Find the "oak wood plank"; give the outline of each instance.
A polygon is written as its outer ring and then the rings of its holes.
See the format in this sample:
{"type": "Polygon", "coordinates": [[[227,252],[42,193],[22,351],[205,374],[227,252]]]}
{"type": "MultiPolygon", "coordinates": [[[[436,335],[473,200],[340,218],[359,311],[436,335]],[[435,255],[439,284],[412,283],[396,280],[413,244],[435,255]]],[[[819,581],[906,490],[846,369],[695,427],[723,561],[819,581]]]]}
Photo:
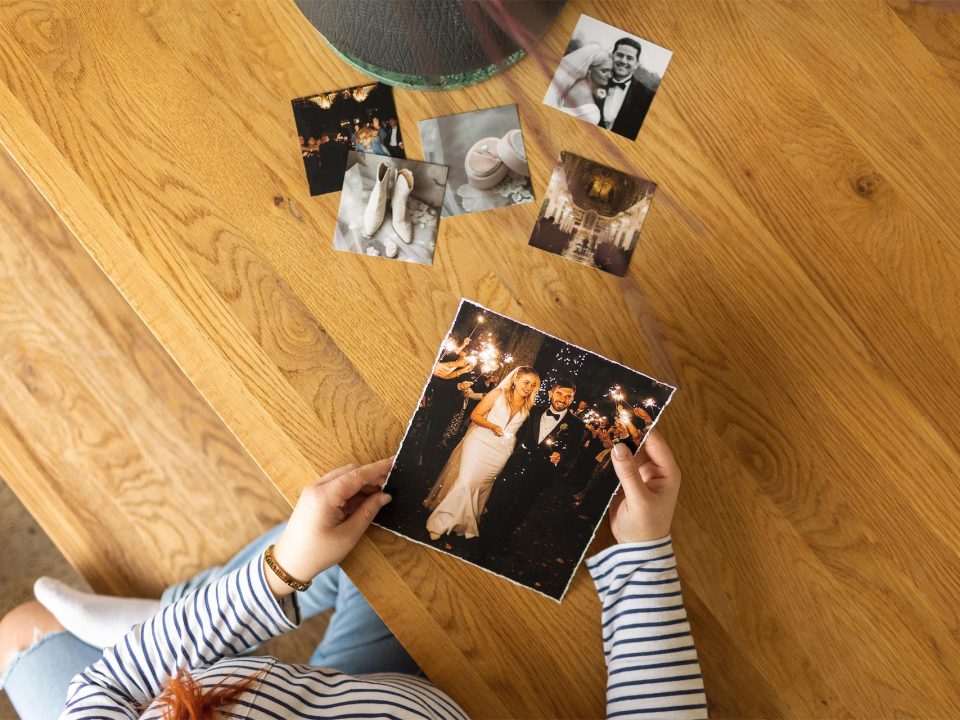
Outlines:
{"type": "MultiPolygon", "coordinates": [[[[288,500],[323,468],[395,450],[458,298],[464,295],[680,386],[664,429],[687,474],[675,536],[713,715],[721,717],[947,715],[957,712],[960,637],[956,610],[960,449],[953,429],[960,400],[956,185],[960,92],[943,67],[949,39],[932,52],[887,4],[868,2],[716,3],[570,3],[532,56],[487,83],[450,93],[396,91],[409,156],[421,156],[414,125],[420,118],[509,102],[518,103],[536,192],[543,192],[558,151],[571,148],[657,181],[658,194],[626,279],[609,277],[526,247],[537,204],[444,220],[433,267],[415,267],[334,252],[329,246],[339,198],[307,196],[288,99],[364,79],[337,59],[291,3],[133,4],[13,5],[0,9],[0,139],[288,500]],[[605,134],[539,104],[548,78],[582,10],[673,49],[674,59],[637,143],[605,134]]],[[[561,607],[375,529],[350,560],[348,571],[435,682],[476,716],[595,716],[601,712],[603,678],[594,590],[582,569],[561,607]]]]}

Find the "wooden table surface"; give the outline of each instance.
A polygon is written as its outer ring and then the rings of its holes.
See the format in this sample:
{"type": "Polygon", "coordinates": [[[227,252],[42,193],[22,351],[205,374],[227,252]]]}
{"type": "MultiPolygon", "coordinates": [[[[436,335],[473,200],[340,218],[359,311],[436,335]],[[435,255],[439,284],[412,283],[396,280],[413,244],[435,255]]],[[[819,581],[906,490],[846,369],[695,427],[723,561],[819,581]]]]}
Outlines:
{"type": "MultiPolygon", "coordinates": [[[[0,3],[0,140],[268,476],[290,501],[320,472],[350,460],[372,460],[395,450],[460,296],[464,296],[673,383],[681,388],[661,426],[685,470],[685,485],[675,525],[679,564],[714,717],[954,715],[960,712],[958,603],[960,412],[960,246],[960,14],[954,4],[890,2],[570,2],[532,57],[484,84],[450,93],[395,92],[409,157],[422,157],[415,122],[427,117],[517,101],[539,199],[560,150],[568,149],[652,179],[660,186],[627,277],[617,279],[526,246],[539,203],[443,220],[433,267],[410,266],[331,250],[338,195],[308,196],[289,99],[366,80],[336,57],[290,2],[75,2],[0,3]],[[637,143],[601,132],[540,104],[548,78],[582,10],[672,49],[673,61],[637,143]]],[[[604,681],[596,596],[583,568],[561,605],[374,528],[351,556],[347,570],[431,678],[476,717],[601,715],[604,681]]]]}

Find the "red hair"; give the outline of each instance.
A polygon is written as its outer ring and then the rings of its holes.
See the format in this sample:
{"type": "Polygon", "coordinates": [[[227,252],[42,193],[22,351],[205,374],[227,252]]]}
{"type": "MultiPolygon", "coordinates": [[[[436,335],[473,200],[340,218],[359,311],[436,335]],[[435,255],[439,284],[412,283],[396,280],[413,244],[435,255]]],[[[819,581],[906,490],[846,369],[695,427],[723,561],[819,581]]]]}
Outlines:
{"type": "Polygon", "coordinates": [[[185,668],[181,668],[174,677],[168,678],[164,683],[162,692],[155,700],[163,709],[164,720],[216,720],[218,708],[231,704],[241,697],[253,683],[261,678],[262,672],[230,682],[233,676],[223,679],[211,688],[205,689],[185,668]]]}

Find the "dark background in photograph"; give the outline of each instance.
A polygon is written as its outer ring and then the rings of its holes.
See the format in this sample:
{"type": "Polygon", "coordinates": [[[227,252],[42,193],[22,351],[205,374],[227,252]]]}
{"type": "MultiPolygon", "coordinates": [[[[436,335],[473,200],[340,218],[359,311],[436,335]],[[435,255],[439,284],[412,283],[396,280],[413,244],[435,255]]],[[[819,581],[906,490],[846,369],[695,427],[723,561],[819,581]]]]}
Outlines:
{"type": "Polygon", "coordinates": [[[529,244],[534,247],[619,276],[625,275],[656,187],[654,183],[567,152],[563,152],[545,192],[540,214],[532,232],[529,244]]]}
{"type": "MultiPolygon", "coordinates": [[[[398,118],[390,85],[375,83],[294,99],[292,103],[295,120],[311,195],[340,191],[349,149],[386,155],[390,153],[381,145],[378,137],[373,147],[357,141],[357,135],[372,140],[375,133],[372,124],[375,118],[382,128],[387,127],[389,118],[398,118]],[[357,133],[357,126],[364,132],[357,133]]],[[[396,157],[405,157],[403,150],[399,148],[396,157]]]]}
{"type": "MultiPolygon", "coordinates": [[[[576,411],[581,400],[588,405],[577,416],[592,410],[595,416],[606,417],[609,427],[617,414],[616,403],[610,396],[611,387],[619,386],[624,396],[621,413],[630,405],[652,400],[656,403],[645,409],[654,423],[675,389],[636,372],[464,300],[449,338],[460,341],[474,330],[468,352],[480,338],[493,340],[501,355],[512,355],[512,360],[485,377],[478,366],[472,373],[448,380],[431,377],[385,487],[394,500],[377,514],[376,524],[473,563],[560,600],[619,483],[607,456],[602,463],[594,459],[605,447],[595,440],[585,448],[563,448],[563,452],[579,452],[578,459],[566,478],[559,478],[541,495],[515,533],[492,555],[480,556],[480,538],[464,539],[451,533],[431,542],[425,526],[431,511],[422,504],[451,453],[464,436],[477,401],[466,402],[456,385],[466,380],[474,381],[474,389],[486,393],[507,373],[519,365],[531,365],[541,374],[541,386],[535,404],[545,404],[552,381],[561,377],[573,378],[578,387],[570,411],[576,411]],[[581,503],[576,506],[573,496],[586,491],[581,503]],[[486,321],[477,326],[478,315],[484,315],[486,321]],[[494,376],[482,390],[489,375],[494,376]]],[[[637,418],[633,418],[642,438],[648,428],[637,418]]],[[[441,350],[439,361],[456,357],[441,350]]],[[[485,530],[481,519],[480,536],[485,530]]]]}

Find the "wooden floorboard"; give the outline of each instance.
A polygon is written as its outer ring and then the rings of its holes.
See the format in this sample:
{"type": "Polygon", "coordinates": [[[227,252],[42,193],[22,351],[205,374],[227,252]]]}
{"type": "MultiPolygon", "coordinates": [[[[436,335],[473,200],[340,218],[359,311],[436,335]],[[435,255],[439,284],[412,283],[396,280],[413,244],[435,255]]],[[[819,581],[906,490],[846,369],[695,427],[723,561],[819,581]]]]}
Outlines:
{"type": "MultiPolygon", "coordinates": [[[[657,195],[627,278],[603,277],[525,247],[536,211],[532,206],[444,220],[432,269],[347,257],[328,248],[337,197],[309,198],[295,146],[288,99],[363,79],[342,67],[289,3],[221,3],[191,14],[174,5],[95,16],[82,2],[29,12],[0,8],[1,138],[269,477],[290,498],[325,465],[387,453],[395,448],[456,302],[462,294],[652,373],[681,388],[661,426],[686,474],[674,531],[680,567],[713,717],[960,717],[960,435],[960,12],[955,2],[790,1],[646,2],[570,2],[538,48],[548,57],[559,55],[581,10],[664,44],[675,56],[637,143],[594,132],[540,104],[546,81],[532,58],[476,88],[445,94],[405,92],[398,105],[409,155],[420,158],[416,119],[511,101],[519,106],[538,196],[559,150],[574,150],[657,181],[657,195]],[[146,63],[157,71],[141,84],[131,81],[146,63]]],[[[211,498],[186,489],[219,466],[255,481],[221,427],[182,396],[183,379],[163,381],[156,397],[125,399],[107,384],[74,373],[101,355],[122,386],[150,377],[163,352],[138,349],[123,324],[99,317],[84,280],[57,281],[71,293],[67,303],[48,301],[47,277],[58,265],[3,242],[3,298],[39,305],[42,323],[17,310],[0,337],[0,422],[9,429],[0,458],[27,477],[62,476],[77,447],[105,447],[106,467],[84,466],[103,493],[126,487],[142,501],[115,507],[105,498],[101,537],[123,536],[115,518],[166,492],[208,508],[211,498]],[[172,446],[202,436],[199,470],[170,456],[172,446]],[[83,432],[60,422],[69,409],[98,430],[83,432]],[[121,343],[71,332],[87,326],[107,328],[121,343]],[[185,428],[168,437],[140,416],[185,428]],[[27,438],[45,434],[53,450],[36,450],[27,438]],[[171,490],[159,478],[185,478],[171,490]]],[[[359,547],[358,583],[389,577],[388,622],[413,642],[456,630],[456,598],[487,590],[467,571],[452,590],[435,580],[453,565],[374,532],[377,544],[359,547]],[[428,613],[414,592],[425,587],[436,593],[428,613]]],[[[35,510],[54,518],[82,500],[63,480],[37,490],[35,510]]],[[[172,574],[198,562],[183,538],[173,538],[165,563],[172,574]]],[[[95,545],[89,514],[64,541],[78,558],[95,545]]],[[[21,198],[7,195],[3,225],[25,235],[21,198]]],[[[173,528],[146,515],[136,531],[144,542],[173,528]]],[[[418,646],[437,663],[460,648],[445,634],[434,648],[418,646]]],[[[121,577],[98,581],[132,583],[144,568],[120,557],[121,577]]],[[[496,661],[524,656],[525,649],[506,648],[496,661]]]]}
{"type": "Polygon", "coordinates": [[[0,473],[81,575],[99,592],[151,596],[200,568],[223,561],[260,532],[286,517],[289,506],[264,478],[260,470],[8,155],[0,154],[0,368],[0,473]]]}

